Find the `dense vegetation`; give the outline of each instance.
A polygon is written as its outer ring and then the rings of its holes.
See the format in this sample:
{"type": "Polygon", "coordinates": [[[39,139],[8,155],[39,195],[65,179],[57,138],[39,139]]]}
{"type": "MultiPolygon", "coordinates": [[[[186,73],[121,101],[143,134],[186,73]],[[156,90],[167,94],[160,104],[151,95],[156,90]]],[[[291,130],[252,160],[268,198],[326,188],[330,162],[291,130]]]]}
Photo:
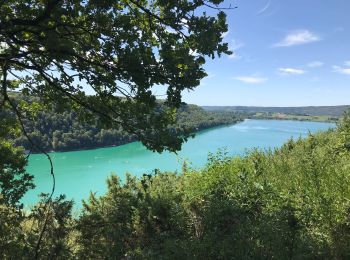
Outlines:
{"type": "MultiPolygon", "coordinates": [[[[247,259],[345,259],[350,258],[349,182],[350,136],[349,118],[336,130],[312,136],[305,140],[290,141],[281,148],[273,151],[252,151],[243,157],[229,158],[219,155],[209,157],[208,165],[200,171],[191,170],[184,165],[182,174],[159,173],[139,179],[129,176],[123,184],[115,176],[108,179],[108,193],[99,198],[92,194],[79,215],[72,214],[73,202],[65,200],[64,196],[54,199],[50,195],[46,196],[30,211],[23,211],[20,199],[27,190],[34,187],[32,177],[25,172],[26,158],[22,150],[9,138],[28,128],[30,142],[44,149],[90,148],[98,142],[100,146],[138,138],[147,148],[160,152],[164,150],[177,151],[189,135],[174,125],[176,116],[183,125],[191,122],[181,110],[181,91],[194,89],[206,75],[203,67],[205,59],[231,53],[223,39],[223,33],[228,31],[225,14],[219,6],[222,0],[143,1],[127,0],[114,1],[12,0],[0,2],[0,75],[1,79],[0,114],[0,258],[5,259],[147,259],[247,259]],[[16,90],[28,97],[35,95],[40,103],[17,102],[9,93],[16,90]],[[166,86],[164,107],[160,108],[152,88],[156,85],[166,86]],[[87,83],[97,95],[87,96],[81,85],[87,83]],[[114,132],[103,132],[108,125],[114,132]]],[[[211,116],[198,110],[193,117],[198,119],[193,127],[200,129],[206,125],[202,122],[216,122],[211,116]]],[[[22,139],[16,142],[28,146],[22,139]]]]}
{"type": "MultiPolygon", "coordinates": [[[[72,202],[66,201],[61,197],[51,201],[46,230],[39,255],[44,259],[350,259],[350,117],[346,116],[337,129],[311,135],[307,139],[290,140],[279,149],[263,151],[252,150],[242,157],[228,158],[224,152],[209,156],[207,166],[200,170],[193,170],[184,165],[182,174],[156,172],[152,175],[146,175],[140,179],[127,175],[126,181],[121,183],[119,177],[113,176],[108,179],[108,191],[103,197],[96,197],[93,193],[78,216],[72,217],[72,202]]],[[[44,209],[39,203],[31,212],[23,212],[17,208],[3,203],[0,209],[0,254],[6,258],[31,258],[40,229],[43,225],[44,209]]]]}
{"type": "MultiPolygon", "coordinates": [[[[47,151],[62,151],[92,148],[106,146],[119,145],[131,142],[137,140],[137,136],[129,133],[121,128],[104,128],[98,125],[97,120],[92,123],[85,123],[78,119],[78,115],[74,110],[66,108],[63,112],[57,109],[53,109],[44,111],[39,111],[36,113],[35,120],[24,119],[25,128],[29,137],[38,145],[43,149],[47,151]]],[[[188,131],[193,132],[215,126],[235,123],[243,119],[240,114],[232,112],[208,112],[195,105],[187,105],[183,104],[177,112],[176,117],[176,127],[184,129],[188,131]]],[[[23,134],[15,139],[16,146],[22,146],[26,149],[36,151],[35,149],[23,134]]],[[[31,98],[29,103],[33,103],[33,98],[31,98]]]]}
{"type": "MultiPolygon", "coordinates": [[[[223,0],[184,0],[180,1],[114,0],[8,0],[0,2],[0,109],[11,109],[16,115],[18,119],[25,118],[32,108],[24,104],[16,104],[9,94],[13,90],[18,91],[27,96],[34,95],[38,97],[42,106],[70,106],[86,120],[93,116],[98,118],[99,124],[109,126],[135,136],[150,150],[160,152],[164,150],[177,151],[181,149],[181,144],[187,140],[191,133],[167,126],[174,124],[175,110],[182,106],[182,91],[195,89],[206,75],[204,68],[207,59],[213,59],[232,52],[228,50],[228,43],[224,42],[224,33],[228,31],[225,13],[221,7],[223,0]],[[164,100],[162,109],[159,109],[157,98],[160,94],[164,100]],[[155,86],[162,86],[163,90],[156,95],[155,86]],[[86,95],[87,89],[95,95],[86,95]]],[[[79,146],[73,140],[70,145],[79,146]]]]}
{"type": "Polygon", "coordinates": [[[208,111],[233,111],[245,113],[254,113],[252,114],[259,113],[280,113],[293,115],[308,116],[320,116],[337,117],[341,117],[345,111],[349,109],[350,107],[349,105],[344,105],[342,106],[318,106],[296,107],[265,107],[243,106],[204,106],[203,108],[208,111]]]}

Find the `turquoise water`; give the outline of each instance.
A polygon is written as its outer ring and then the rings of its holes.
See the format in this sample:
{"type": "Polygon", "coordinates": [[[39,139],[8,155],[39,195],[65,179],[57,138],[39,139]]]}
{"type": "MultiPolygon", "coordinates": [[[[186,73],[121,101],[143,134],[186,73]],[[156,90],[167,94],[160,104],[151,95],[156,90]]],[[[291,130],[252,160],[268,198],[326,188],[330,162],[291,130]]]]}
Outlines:
{"type": "MultiPolygon", "coordinates": [[[[129,172],[135,175],[139,176],[145,173],[150,173],[155,169],[174,171],[181,169],[182,162],[186,160],[190,161],[193,167],[200,167],[205,164],[209,152],[215,152],[219,149],[225,148],[230,155],[243,154],[247,149],[255,147],[263,148],[276,147],[280,146],[291,137],[307,136],[309,132],[314,132],[334,127],[334,124],[313,122],[269,120],[247,120],[238,124],[229,126],[215,128],[198,133],[195,138],[188,141],[177,155],[166,152],[159,154],[148,151],[141,143],[136,142],[117,147],[104,148],[80,151],[50,153],[53,160],[56,179],[56,187],[55,196],[65,193],[68,199],[73,199],[79,206],[82,199],[86,199],[91,191],[101,195],[106,191],[106,178],[113,173],[123,177],[125,172],[129,172]]],[[[38,201],[37,195],[43,192],[48,194],[51,190],[52,181],[49,171],[49,163],[43,154],[35,154],[30,156],[27,169],[29,173],[34,174],[36,189],[28,192],[22,201],[27,207],[38,201]]]]}

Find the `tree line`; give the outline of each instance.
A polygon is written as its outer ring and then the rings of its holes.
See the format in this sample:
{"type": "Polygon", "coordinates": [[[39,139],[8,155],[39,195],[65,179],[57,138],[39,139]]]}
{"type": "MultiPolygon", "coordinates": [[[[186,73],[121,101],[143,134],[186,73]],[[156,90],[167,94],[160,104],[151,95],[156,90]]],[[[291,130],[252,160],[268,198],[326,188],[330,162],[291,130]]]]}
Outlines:
{"type": "Polygon", "coordinates": [[[309,116],[326,116],[336,118],[342,117],[343,113],[349,109],[350,107],[349,105],[340,105],[338,106],[317,106],[295,107],[265,107],[243,106],[203,106],[204,109],[208,111],[232,111],[255,114],[256,113],[267,113],[265,114],[281,113],[294,115],[309,116]]]}
{"type": "MultiPolygon", "coordinates": [[[[26,131],[31,140],[38,146],[47,151],[64,151],[94,148],[108,146],[115,146],[124,144],[138,140],[137,136],[126,131],[121,127],[108,128],[100,126],[97,120],[89,120],[89,122],[84,122],[79,119],[79,114],[69,107],[62,111],[54,107],[49,109],[44,109],[37,112],[34,120],[29,117],[23,119],[26,131]]],[[[208,112],[198,106],[184,104],[176,111],[176,123],[170,127],[183,129],[192,133],[205,129],[221,125],[233,124],[243,120],[244,116],[243,114],[232,112],[208,112]]],[[[31,150],[34,152],[38,152],[23,134],[19,136],[15,136],[14,141],[15,145],[24,147],[27,150],[31,150]]],[[[31,104],[36,100],[32,97],[26,100],[31,104]]],[[[21,100],[18,96],[16,100],[21,100]]]]}
{"type": "MultiPolygon", "coordinates": [[[[183,90],[194,90],[206,75],[204,68],[206,59],[232,53],[223,39],[223,33],[228,31],[225,11],[232,6],[222,6],[222,0],[145,1],[125,0],[115,1],[9,0],[0,2],[0,75],[1,79],[0,114],[0,257],[6,259],[246,259],[349,259],[350,238],[349,199],[350,120],[347,116],[338,129],[310,136],[305,140],[292,140],[279,149],[268,151],[254,150],[242,157],[228,158],[224,155],[210,155],[206,168],[199,170],[190,169],[184,165],[182,174],[167,173],[148,175],[138,179],[129,175],[123,183],[115,176],[108,180],[108,192],[102,197],[91,196],[78,216],[72,213],[73,202],[65,200],[64,195],[54,199],[51,195],[43,195],[40,202],[29,211],[23,210],[20,200],[27,190],[34,187],[33,178],[25,171],[26,157],[21,147],[14,144],[13,137],[26,133],[32,145],[43,150],[52,149],[54,144],[64,149],[89,146],[90,136],[98,135],[90,127],[98,129],[110,129],[138,139],[149,149],[160,152],[164,150],[178,151],[191,133],[175,123],[181,108],[183,90]],[[152,88],[157,85],[165,86],[164,106],[160,107],[152,88]],[[28,98],[36,94],[39,102],[27,102],[13,98],[10,93],[16,90],[28,98]],[[88,97],[81,86],[82,82],[87,82],[97,95],[88,97]],[[55,127],[66,130],[66,134],[58,132],[54,135],[55,127]],[[51,121],[51,110],[57,116],[51,121]]],[[[192,126],[199,129],[206,124],[201,121],[192,126]]],[[[108,134],[104,134],[101,143],[108,143],[108,134]]],[[[183,124],[190,124],[191,120],[183,120],[183,124]]]]}
{"type": "Polygon", "coordinates": [[[33,257],[34,248],[43,224],[42,219],[48,215],[47,230],[44,235],[39,253],[43,259],[348,259],[350,255],[350,167],[350,116],[346,115],[336,129],[309,135],[306,139],[291,139],[280,148],[265,150],[252,149],[242,156],[229,158],[224,151],[209,155],[207,165],[201,169],[191,169],[185,163],[181,174],[156,171],[152,174],[146,174],[139,179],[127,173],[124,183],[116,175],[107,179],[108,192],[100,197],[91,194],[89,199],[83,202],[83,209],[77,214],[73,214],[74,201],[67,201],[64,196],[49,200],[50,206],[47,215],[43,206],[47,198],[44,194],[41,201],[28,212],[21,210],[18,206],[20,197],[10,203],[3,200],[0,209],[0,255],[10,259],[20,259],[33,257]]]}

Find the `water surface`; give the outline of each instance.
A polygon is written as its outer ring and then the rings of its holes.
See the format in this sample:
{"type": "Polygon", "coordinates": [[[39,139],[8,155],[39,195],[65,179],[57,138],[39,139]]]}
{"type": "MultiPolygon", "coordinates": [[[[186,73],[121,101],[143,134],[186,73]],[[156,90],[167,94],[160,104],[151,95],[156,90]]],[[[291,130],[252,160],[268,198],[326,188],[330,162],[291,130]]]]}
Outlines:
{"type": "MultiPolygon", "coordinates": [[[[122,146],[70,152],[60,152],[50,153],[53,160],[56,179],[56,188],[55,195],[66,194],[68,199],[74,199],[77,205],[80,205],[82,199],[87,198],[91,190],[101,196],[106,190],[106,178],[113,173],[119,175],[123,180],[125,172],[129,172],[137,176],[147,173],[151,173],[155,168],[164,171],[179,171],[184,160],[190,161],[193,167],[200,167],[205,164],[209,152],[215,152],[219,149],[225,148],[230,155],[243,154],[247,149],[255,147],[264,148],[271,148],[280,146],[291,137],[295,138],[307,136],[309,132],[314,132],[334,127],[334,124],[327,123],[292,121],[270,120],[247,120],[238,124],[229,126],[215,128],[203,131],[197,134],[195,138],[188,141],[177,155],[166,152],[159,154],[149,151],[139,142],[130,143],[122,146]]],[[[27,206],[36,203],[38,199],[37,195],[42,192],[47,193],[51,191],[52,180],[49,171],[49,164],[45,156],[41,154],[30,155],[27,171],[35,176],[36,189],[28,192],[22,201],[27,206]]]]}

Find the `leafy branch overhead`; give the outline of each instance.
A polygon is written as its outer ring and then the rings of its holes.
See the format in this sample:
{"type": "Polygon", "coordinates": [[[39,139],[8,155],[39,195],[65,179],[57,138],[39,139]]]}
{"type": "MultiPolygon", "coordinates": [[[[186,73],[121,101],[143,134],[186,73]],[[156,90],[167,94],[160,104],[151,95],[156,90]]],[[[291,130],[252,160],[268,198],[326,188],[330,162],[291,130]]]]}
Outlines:
{"type": "Polygon", "coordinates": [[[38,96],[43,103],[74,107],[85,120],[90,119],[92,114],[97,115],[102,123],[121,126],[128,132],[136,135],[148,148],[158,151],[165,149],[174,151],[179,150],[188,133],[182,129],[170,128],[175,118],[174,113],[181,103],[181,91],[194,89],[206,75],[203,66],[206,57],[213,58],[222,54],[230,54],[227,44],[222,42],[222,33],[227,32],[226,15],[220,8],[221,0],[168,1],[162,0],[147,1],[143,0],[92,0],[88,1],[68,0],[11,0],[0,2],[0,53],[1,75],[8,74],[8,80],[1,85],[3,95],[10,90],[20,90],[23,94],[38,96]],[[157,102],[153,87],[162,85],[167,88],[164,102],[157,102]],[[89,96],[85,94],[83,86],[90,86],[97,95],[89,96]],[[215,14],[209,16],[206,11],[215,14]]]}

